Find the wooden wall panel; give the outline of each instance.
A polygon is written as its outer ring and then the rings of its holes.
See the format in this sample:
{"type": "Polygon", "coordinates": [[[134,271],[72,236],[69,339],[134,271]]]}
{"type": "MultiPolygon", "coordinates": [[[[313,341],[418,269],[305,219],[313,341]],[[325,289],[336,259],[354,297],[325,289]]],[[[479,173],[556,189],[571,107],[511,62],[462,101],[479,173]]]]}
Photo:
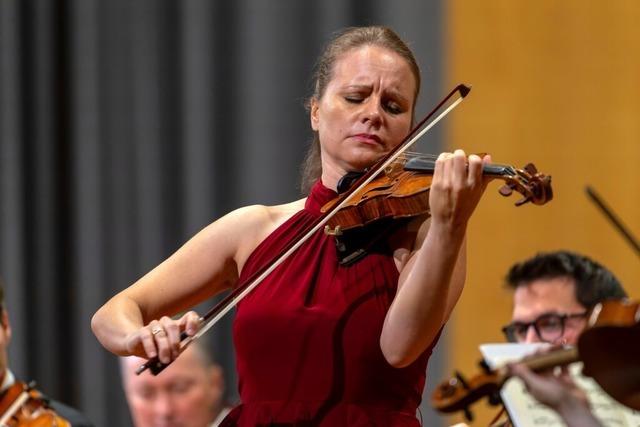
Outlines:
{"type": "MultiPolygon", "coordinates": [[[[490,152],[495,162],[521,166],[530,161],[553,177],[555,200],[543,207],[530,205],[514,208],[512,199],[504,199],[497,194],[498,182],[491,185],[470,225],[469,268],[466,288],[452,319],[450,340],[450,367],[469,373],[476,372],[479,343],[502,341],[499,327],[510,319],[511,296],[502,286],[504,274],[510,265],[539,251],[567,249],[587,254],[610,268],[635,298],[640,298],[640,259],[587,198],[584,191],[585,185],[592,184],[638,237],[640,230],[640,1],[587,2],[578,0],[560,2],[548,0],[519,2],[488,0],[477,2],[456,0],[448,2],[446,44],[448,89],[460,81],[474,85],[470,96],[447,120],[447,144],[450,149],[459,147],[471,152],[490,152]]],[[[489,413],[481,408],[476,426],[487,425],[489,413]]]]}

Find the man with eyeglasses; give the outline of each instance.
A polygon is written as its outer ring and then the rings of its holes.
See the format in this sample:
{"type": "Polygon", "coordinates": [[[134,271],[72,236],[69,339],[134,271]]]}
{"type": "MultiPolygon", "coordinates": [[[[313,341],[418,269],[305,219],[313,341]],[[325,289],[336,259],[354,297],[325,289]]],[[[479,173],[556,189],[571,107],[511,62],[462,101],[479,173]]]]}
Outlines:
{"type": "MultiPolygon", "coordinates": [[[[502,329],[509,342],[524,343],[544,342],[557,345],[576,345],[580,334],[586,326],[586,317],[590,309],[598,303],[608,299],[622,299],[627,296],[619,282],[610,271],[587,257],[567,251],[542,253],[511,267],[506,278],[508,286],[514,290],[514,304],[511,322],[502,329]]],[[[600,422],[591,414],[585,395],[571,380],[565,368],[559,376],[535,374],[521,364],[511,366],[512,373],[522,379],[530,393],[539,401],[555,410],[569,426],[601,426],[600,422]]]]}
{"type": "Polygon", "coordinates": [[[502,329],[510,342],[545,342],[555,344],[576,344],[579,335],[586,325],[586,313],[598,303],[608,299],[625,299],[626,294],[619,282],[610,271],[587,257],[566,251],[559,251],[540,254],[512,266],[506,277],[508,286],[514,289],[514,303],[512,321],[502,329]]]}

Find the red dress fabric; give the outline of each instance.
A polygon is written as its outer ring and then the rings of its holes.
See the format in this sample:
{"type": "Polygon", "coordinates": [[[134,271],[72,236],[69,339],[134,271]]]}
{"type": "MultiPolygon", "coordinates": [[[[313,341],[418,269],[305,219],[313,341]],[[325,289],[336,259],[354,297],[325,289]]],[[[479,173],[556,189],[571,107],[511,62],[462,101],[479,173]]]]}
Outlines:
{"type": "MultiPolygon", "coordinates": [[[[238,305],[233,327],[241,402],[223,422],[223,426],[419,426],[416,415],[425,381],[427,362],[435,342],[410,366],[400,369],[390,366],[383,356],[379,343],[384,318],[395,294],[399,275],[390,250],[377,251],[347,267],[338,264],[334,239],[320,231],[312,237],[243,300],[238,305]]],[[[242,270],[240,280],[244,280],[282,249],[298,230],[317,219],[321,207],[337,195],[318,182],[313,188],[304,208],[265,239],[250,256],[242,270]]]]}

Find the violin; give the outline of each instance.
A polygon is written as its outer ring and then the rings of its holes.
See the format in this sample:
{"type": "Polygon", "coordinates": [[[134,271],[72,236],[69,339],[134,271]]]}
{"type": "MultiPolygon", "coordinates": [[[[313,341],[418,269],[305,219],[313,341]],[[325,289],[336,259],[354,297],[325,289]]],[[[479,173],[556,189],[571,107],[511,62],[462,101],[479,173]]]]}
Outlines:
{"type": "MultiPolygon", "coordinates": [[[[599,384],[601,388],[619,402],[633,409],[640,410],[640,303],[623,300],[611,300],[597,304],[590,312],[587,329],[579,336],[577,347],[564,348],[545,353],[525,357],[521,362],[535,372],[580,361],[584,363],[583,374],[591,377],[599,384]]],[[[510,377],[507,366],[492,370],[483,365],[484,372],[468,380],[458,373],[451,379],[440,384],[432,395],[431,404],[437,410],[446,414],[463,410],[468,420],[472,418],[468,406],[484,397],[488,397],[491,404],[500,404],[499,391],[510,377]]]]}
{"type": "Polygon", "coordinates": [[[71,427],[71,423],[67,420],[59,416],[49,405],[48,401],[41,393],[31,386],[17,380],[13,385],[8,388],[0,398],[0,427],[71,427]]]}
{"type": "MultiPolygon", "coordinates": [[[[344,266],[352,264],[367,254],[375,244],[403,223],[400,221],[418,216],[429,216],[429,190],[435,166],[435,156],[410,154],[399,158],[386,168],[376,178],[354,193],[352,198],[328,221],[324,229],[325,234],[335,236],[339,264],[344,266]],[[360,228],[367,227],[367,231],[360,228]]],[[[506,197],[516,191],[524,196],[514,204],[519,206],[529,202],[538,205],[543,205],[552,199],[551,177],[538,172],[533,164],[529,163],[522,169],[517,169],[512,166],[495,164],[483,165],[483,175],[504,180],[505,184],[500,188],[499,193],[506,197]]],[[[343,191],[363,174],[352,172],[341,179],[338,185],[338,192],[343,191]]],[[[321,211],[326,212],[342,199],[338,197],[324,205],[321,211]]]]}
{"type": "MultiPolygon", "coordinates": [[[[325,233],[329,235],[341,235],[344,231],[369,224],[375,221],[387,218],[405,218],[429,214],[429,190],[435,166],[435,158],[430,155],[403,156],[389,166],[377,177],[355,193],[348,203],[339,210],[327,223],[325,233]]],[[[552,200],[551,177],[538,172],[536,166],[529,162],[522,170],[509,165],[491,164],[483,166],[483,175],[505,180],[505,185],[500,188],[499,193],[506,197],[517,191],[524,197],[514,204],[520,206],[529,202],[538,205],[542,205],[552,200]]],[[[322,212],[326,212],[336,204],[339,199],[333,199],[323,206],[322,212]]],[[[354,175],[346,177],[352,179],[354,175]]],[[[338,187],[340,192],[341,183],[338,187]]]]}

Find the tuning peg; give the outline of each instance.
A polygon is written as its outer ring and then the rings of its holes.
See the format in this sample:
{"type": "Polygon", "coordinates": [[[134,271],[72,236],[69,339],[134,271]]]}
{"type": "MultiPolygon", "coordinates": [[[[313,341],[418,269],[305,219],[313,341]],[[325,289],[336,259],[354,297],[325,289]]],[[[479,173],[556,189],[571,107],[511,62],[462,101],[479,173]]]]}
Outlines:
{"type": "Polygon", "coordinates": [[[505,197],[506,197],[510,196],[513,192],[513,189],[508,184],[504,184],[506,185],[501,186],[499,190],[499,194],[500,194],[505,197]]]}
{"type": "Polygon", "coordinates": [[[487,362],[485,359],[481,359],[478,363],[479,367],[482,369],[485,374],[488,374],[492,372],[492,371],[487,362]]]}
{"type": "Polygon", "coordinates": [[[470,422],[472,422],[474,418],[474,416],[469,407],[465,407],[463,411],[464,411],[464,415],[466,420],[470,422]]]}
{"type": "Polygon", "coordinates": [[[525,165],[523,169],[528,173],[533,176],[535,176],[538,172],[537,168],[536,167],[533,163],[529,163],[525,165]]]}
{"type": "Polygon", "coordinates": [[[498,390],[494,392],[489,394],[488,397],[488,401],[492,406],[496,406],[502,404],[502,400],[498,390]]]}
{"type": "Polygon", "coordinates": [[[455,371],[455,377],[462,386],[464,389],[468,390],[469,388],[469,386],[466,380],[463,376],[459,371],[455,371]]]}

